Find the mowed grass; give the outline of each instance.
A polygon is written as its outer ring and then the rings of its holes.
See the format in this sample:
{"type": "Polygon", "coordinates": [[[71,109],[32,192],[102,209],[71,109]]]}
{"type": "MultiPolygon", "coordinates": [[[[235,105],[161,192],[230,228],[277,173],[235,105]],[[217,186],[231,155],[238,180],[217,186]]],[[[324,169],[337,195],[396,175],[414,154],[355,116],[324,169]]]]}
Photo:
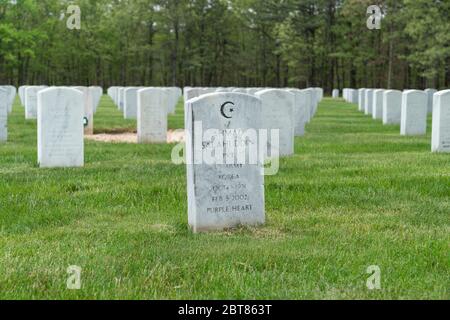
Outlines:
{"type": "MultiPolygon", "coordinates": [[[[430,153],[430,132],[425,137],[400,137],[398,126],[386,126],[358,112],[355,105],[325,98],[315,119],[308,125],[306,137],[296,139],[296,155],[282,160],[279,175],[265,178],[267,224],[259,228],[247,228],[212,234],[193,234],[188,230],[185,167],[171,164],[171,145],[140,145],[85,142],[85,167],[81,169],[41,169],[37,167],[36,122],[24,120],[24,112],[17,102],[9,122],[9,143],[0,146],[0,299],[363,299],[449,299],[450,191],[450,155],[430,153]],[[82,290],[66,289],[67,269],[71,264],[82,267],[82,290]],[[367,289],[367,268],[372,265],[380,266],[382,289],[373,291],[367,289]]],[[[135,121],[124,121],[108,97],[104,97],[95,119],[96,132],[119,132],[135,130],[135,121]]],[[[183,127],[183,110],[180,102],[177,115],[170,118],[170,128],[183,127]]]]}

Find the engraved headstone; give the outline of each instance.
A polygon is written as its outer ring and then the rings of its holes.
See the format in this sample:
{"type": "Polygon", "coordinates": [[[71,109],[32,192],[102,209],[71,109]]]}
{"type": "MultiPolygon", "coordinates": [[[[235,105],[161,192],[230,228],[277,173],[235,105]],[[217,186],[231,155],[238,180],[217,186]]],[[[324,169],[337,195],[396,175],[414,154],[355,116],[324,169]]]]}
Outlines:
{"type": "Polygon", "coordinates": [[[82,167],[84,163],[83,117],[84,99],[83,94],[78,90],[70,88],[56,87],[42,90],[38,94],[38,118],[37,122],[38,134],[38,161],[41,168],[68,167],[82,167]]]}
{"type": "MultiPolygon", "coordinates": [[[[295,98],[293,94],[284,90],[276,89],[266,89],[256,93],[256,97],[260,98],[262,102],[262,114],[263,128],[269,130],[278,129],[280,138],[278,151],[280,156],[288,156],[294,154],[294,110],[295,98]]],[[[272,148],[275,146],[272,141],[268,141],[268,153],[269,155],[273,154],[272,148]]]]}
{"type": "Polygon", "coordinates": [[[167,121],[169,92],[167,90],[160,88],[147,88],[141,89],[137,92],[137,121],[138,143],[166,143],[167,139],[168,119],[167,121]]]}
{"type": "Polygon", "coordinates": [[[0,87],[0,143],[6,142],[7,140],[8,134],[7,130],[8,108],[8,92],[6,88],[2,87],[0,87]]]}
{"type": "Polygon", "coordinates": [[[427,108],[428,99],[427,95],[424,91],[412,90],[407,91],[403,92],[402,101],[401,126],[401,135],[425,135],[427,127],[427,108]]]}
{"type": "Polygon", "coordinates": [[[186,129],[187,135],[186,148],[187,170],[188,208],[189,224],[195,232],[219,231],[240,226],[257,226],[265,223],[264,186],[263,166],[261,161],[238,161],[237,157],[242,153],[247,160],[255,151],[253,147],[258,145],[257,134],[238,138],[238,133],[230,139],[225,138],[221,141],[219,137],[225,135],[229,136],[231,132],[247,132],[252,130],[256,132],[262,127],[262,110],[261,101],[255,97],[246,94],[232,93],[214,93],[191,100],[187,103],[187,125],[186,129]],[[206,161],[207,154],[214,154],[219,156],[218,161],[206,161]],[[218,133],[216,135],[208,134],[208,132],[218,133]],[[231,142],[224,145],[223,140],[231,142]],[[236,150],[241,147],[240,151],[236,150]]]}
{"type": "Polygon", "coordinates": [[[446,91],[441,91],[435,94],[433,112],[432,139],[432,151],[435,152],[450,153],[450,90],[444,90],[446,91]]]}
{"type": "Polygon", "coordinates": [[[402,92],[397,90],[386,90],[383,94],[383,124],[387,125],[390,124],[400,124],[401,122],[402,95],[402,92]]]}

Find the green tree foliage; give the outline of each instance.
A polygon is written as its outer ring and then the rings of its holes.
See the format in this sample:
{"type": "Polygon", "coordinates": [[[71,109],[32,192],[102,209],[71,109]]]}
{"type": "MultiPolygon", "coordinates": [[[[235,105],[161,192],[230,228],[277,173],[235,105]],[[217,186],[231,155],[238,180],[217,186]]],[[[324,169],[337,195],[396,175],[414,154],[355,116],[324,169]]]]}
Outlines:
{"type": "Polygon", "coordinates": [[[47,0],[0,0],[0,82],[18,85],[39,83],[53,85],[127,85],[258,86],[321,86],[329,90],[335,87],[382,87],[399,89],[432,86],[440,88],[450,86],[450,2],[438,0],[236,0],[47,0]],[[381,30],[369,30],[366,25],[368,5],[378,4],[384,12],[381,30]],[[81,9],[82,30],[69,30],[66,26],[68,4],[78,4],[81,9]]]}

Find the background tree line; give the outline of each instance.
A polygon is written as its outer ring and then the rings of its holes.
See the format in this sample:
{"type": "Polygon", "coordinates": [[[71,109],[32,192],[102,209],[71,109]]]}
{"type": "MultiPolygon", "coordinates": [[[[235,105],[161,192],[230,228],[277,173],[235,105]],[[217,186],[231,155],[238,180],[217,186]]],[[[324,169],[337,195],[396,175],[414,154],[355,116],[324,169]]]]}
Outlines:
{"type": "Polygon", "coordinates": [[[446,0],[237,0],[82,0],[76,1],[54,0],[0,0],[0,84],[97,85],[107,87],[112,85],[179,86],[252,86],[293,87],[320,86],[329,91],[335,87],[378,87],[399,89],[434,87],[439,88],[450,87],[450,1],[446,0]],[[369,30],[366,25],[368,5],[379,4],[385,13],[381,30],[369,30]],[[69,4],[79,4],[82,14],[81,30],[70,30],[65,26],[68,15],[64,15],[69,4]]]}

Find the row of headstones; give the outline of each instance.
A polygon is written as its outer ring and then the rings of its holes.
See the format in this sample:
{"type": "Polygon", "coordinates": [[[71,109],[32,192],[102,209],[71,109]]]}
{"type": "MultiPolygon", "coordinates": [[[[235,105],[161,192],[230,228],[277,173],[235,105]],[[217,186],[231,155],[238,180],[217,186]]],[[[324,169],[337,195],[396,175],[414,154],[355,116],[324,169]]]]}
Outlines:
{"type": "Polygon", "coordinates": [[[264,122],[264,128],[271,129],[281,129],[280,134],[280,155],[290,155],[294,153],[294,137],[301,137],[305,135],[305,127],[317,113],[319,103],[323,98],[324,92],[322,88],[309,88],[305,89],[289,88],[282,89],[264,88],[236,88],[234,87],[226,88],[184,87],[184,101],[186,102],[194,98],[209,94],[218,93],[235,93],[251,95],[262,99],[264,111],[267,115],[263,117],[264,122]]]}
{"type": "Polygon", "coordinates": [[[8,116],[12,111],[13,105],[17,92],[16,88],[13,86],[7,85],[5,86],[0,86],[0,143],[7,141],[8,137],[8,132],[7,128],[8,116]]]}
{"type": "MultiPolygon", "coordinates": [[[[263,162],[239,164],[234,162],[230,163],[208,163],[203,160],[204,153],[213,153],[215,139],[198,131],[199,122],[203,132],[211,131],[223,133],[232,130],[279,130],[279,142],[277,155],[285,156],[294,154],[294,136],[303,136],[305,124],[312,119],[317,110],[318,104],[323,99],[323,90],[319,88],[299,89],[242,89],[185,88],[186,156],[187,171],[188,215],[189,224],[195,232],[215,231],[240,226],[257,226],[265,223],[265,200],[263,162]]],[[[262,141],[255,135],[249,135],[244,145],[248,147],[258,145],[258,152],[263,147],[264,160],[273,156],[273,141],[262,141]]],[[[240,146],[243,141],[236,140],[226,144],[226,148],[219,153],[225,159],[236,159],[235,146],[240,146]]],[[[246,149],[247,154],[242,158],[247,159],[251,158],[251,151],[246,149]]]]}
{"type": "Polygon", "coordinates": [[[400,133],[405,136],[412,135],[425,135],[427,131],[427,120],[428,114],[433,113],[432,130],[432,152],[450,152],[450,90],[438,91],[434,89],[427,89],[423,91],[417,90],[407,90],[402,92],[397,90],[373,89],[367,89],[363,88],[358,90],[352,89],[344,89],[343,96],[346,101],[351,103],[358,104],[359,111],[363,112],[367,115],[371,115],[375,119],[382,120],[384,125],[393,124],[400,124],[401,128],[400,133]]]}
{"type": "MultiPolygon", "coordinates": [[[[148,89],[148,87],[123,87],[113,86],[108,89],[107,92],[110,97],[121,112],[123,112],[124,119],[138,119],[138,92],[144,89],[148,89]]],[[[161,94],[165,93],[166,97],[160,102],[166,104],[162,107],[166,109],[168,113],[173,114],[175,113],[177,104],[182,95],[182,90],[177,87],[158,87],[157,89],[162,90],[161,94]]]]}
{"type": "MultiPolygon", "coordinates": [[[[48,88],[48,86],[21,86],[18,91],[21,104],[25,107],[25,119],[37,119],[37,95],[39,91],[43,90],[48,88]]],[[[103,88],[96,86],[87,87],[83,86],[71,86],[68,88],[73,88],[77,89],[81,91],[85,94],[86,98],[86,103],[90,104],[86,107],[86,111],[90,114],[85,115],[88,119],[92,118],[91,115],[95,114],[100,103],[101,98],[103,94],[103,88]]],[[[93,119],[89,122],[93,123],[93,119]]]]}
{"type": "MultiPolygon", "coordinates": [[[[86,105],[91,103],[86,101],[87,94],[77,88],[61,87],[54,87],[38,91],[37,98],[38,158],[40,167],[48,168],[59,167],[84,167],[84,137],[86,122],[86,105]]],[[[138,91],[137,97],[138,111],[138,143],[165,143],[167,139],[167,111],[163,106],[167,106],[168,95],[166,90],[155,88],[146,88],[138,91]]]]}

